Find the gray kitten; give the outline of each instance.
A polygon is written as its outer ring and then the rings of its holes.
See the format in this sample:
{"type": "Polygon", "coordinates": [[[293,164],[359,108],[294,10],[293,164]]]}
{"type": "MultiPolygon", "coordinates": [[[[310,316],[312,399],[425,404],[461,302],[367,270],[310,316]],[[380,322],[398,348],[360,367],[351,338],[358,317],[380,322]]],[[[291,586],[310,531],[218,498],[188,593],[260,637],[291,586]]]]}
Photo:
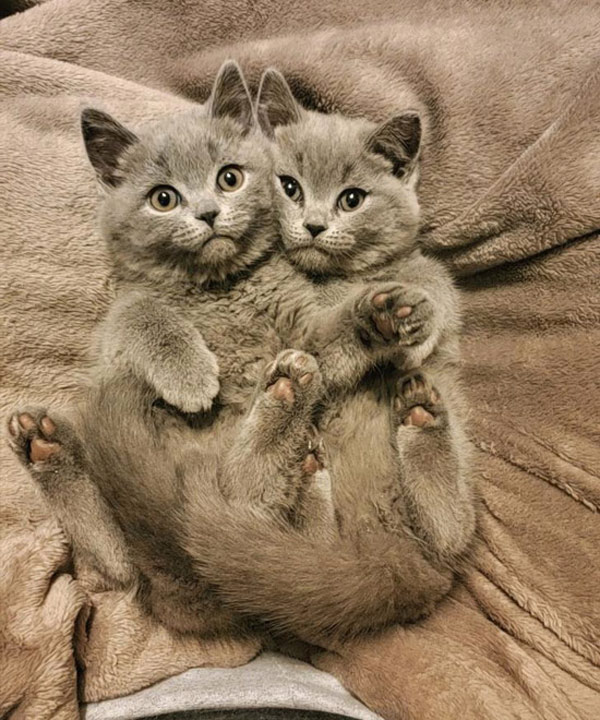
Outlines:
{"type": "Polygon", "coordinates": [[[269,259],[275,236],[272,197],[270,145],[255,120],[251,99],[237,65],[229,62],[218,75],[208,107],[154,123],[135,134],[96,109],[83,111],[82,127],[86,150],[104,191],[100,221],[114,268],[117,298],[99,332],[96,369],[87,401],[76,426],[35,409],[16,414],[9,425],[14,446],[48,495],[80,557],[115,584],[140,583],[140,597],[147,608],[176,629],[207,634],[240,631],[242,623],[218,599],[195,570],[177,538],[178,514],[185,516],[186,495],[221,494],[219,487],[236,489],[231,501],[242,503],[259,517],[266,508],[282,523],[327,539],[335,530],[328,477],[320,466],[312,416],[321,393],[321,379],[315,360],[303,352],[285,351],[270,319],[258,311],[247,277],[269,259]],[[311,512],[297,512],[303,503],[311,503],[311,512]]]}
{"type": "MultiPolygon", "coordinates": [[[[258,231],[251,248],[231,241],[204,250],[208,231],[197,244],[191,217],[183,230],[175,214],[166,240],[162,234],[146,249],[154,224],[132,224],[131,206],[121,197],[108,221],[123,300],[116,303],[102,341],[101,385],[86,424],[87,465],[133,547],[134,563],[148,580],[149,608],[172,626],[198,632],[219,632],[234,627],[226,610],[205,602],[207,590],[195,573],[211,581],[226,604],[243,615],[254,614],[313,642],[420,616],[449,586],[449,574],[442,566],[463,551],[472,531],[472,506],[458,419],[453,365],[457,320],[451,283],[436,263],[422,258],[414,248],[418,212],[414,188],[420,124],[416,115],[403,115],[380,127],[339,117],[325,118],[300,111],[279,74],[267,73],[261,87],[263,127],[276,138],[277,189],[275,203],[281,227],[284,255],[269,255],[269,240],[258,231]],[[313,449],[311,426],[320,394],[329,400],[320,420],[331,450],[336,503],[344,537],[329,545],[333,525],[326,476],[313,449]],[[183,411],[207,410],[219,387],[215,360],[207,345],[219,356],[221,391],[209,414],[186,421],[152,406],[157,395],[183,411]],[[285,352],[260,375],[256,366],[284,343],[312,350],[319,359],[301,352],[285,352]],[[258,375],[259,380],[249,414],[240,419],[258,375]],[[231,503],[225,505],[211,485],[215,477],[231,503]],[[406,375],[428,358],[430,373],[406,375]],[[134,242],[138,226],[144,230],[144,243],[134,242]],[[405,534],[410,523],[422,542],[405,534]],[[362,186],[373,188],[362,198],[362,186]],[[260,548],[257,558],[247,548],[260,548]]],[[[26,462],[46,444],[56,445],[67,428],[39,412],[14,417],[10,426],[26,462]]],[[[198,173],[202,148],[188,146],[176,161],[200,187],[220,167],[255,176],[246,156],[218,156],[198,173]]],[[[153,145],[139,166],[127,154],[106,176],[117,188],[126,186],[127,173],[162,155],[153,145]]],[[[206,191],[193,217],[215,227],[222,209],[206,191]]],[[[234,113],[246,105],[229,85],[225,96],[234,113]]],[[[266,227],[272,206],[256,203],[260,212],[253,226],[266,227]]],[[[38,475],[57,461],[62,454],[32,463],[38,475]]],[[[94,160],[93,133],[86,146],[101,177],[103,160],[94,160]]],[[[164,190],[165,215],[175,200],[164,190]]],[[[168,174],[174,159],[164,152],[168,174]]],[[[253,148],[266,146],[252,134],[253,148]]]]}

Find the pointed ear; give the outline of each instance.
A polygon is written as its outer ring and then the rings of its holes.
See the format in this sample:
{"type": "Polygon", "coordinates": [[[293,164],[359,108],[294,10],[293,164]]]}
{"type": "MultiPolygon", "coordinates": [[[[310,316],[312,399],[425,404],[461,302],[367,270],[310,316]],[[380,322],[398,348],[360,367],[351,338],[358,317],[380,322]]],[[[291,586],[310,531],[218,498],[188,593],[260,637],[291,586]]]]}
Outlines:
{"type": "Polygon", "coordinates": [[[257,98],[257,112],[259,123],[264,133],[269,137],[273,137],[274,129],[279,126],[293,124],[300,121],[302,109],[294,97],[288,84],[282,74],[274,69],[269,69],[264,72],[260,82],[257,98]]]}
{"type": "Polygon", "coordinates": [[[116,187],[123,179],[119,169],[119,159],[125,150],[139,140],[136,136],[106,113],[92,108],[87,108],[82,111],[81,118],[81,128],[88,157],[100,181],[107,186],[116,187]]]}
{"type": "Polygon", "coordinates": [[[234,61],[230,60],[225,62],[221,67],[214,83],[210,99],[210,115],[215,118],[229,117],[241,124],[247,132],[255,125],[254,112],[251,97],[239,65],[234,61]]]}
{"type": "Polygon", "coordinates": [[[411,174],[417,162],[421,140],[421,122],[419,114],[415,111],[409,111],[404,114],[393,117],[378,127],[367,140],[367,147],[370,152],[382,155],[392,163],[393,173],[396,177],[405,177],[411,174]]]}

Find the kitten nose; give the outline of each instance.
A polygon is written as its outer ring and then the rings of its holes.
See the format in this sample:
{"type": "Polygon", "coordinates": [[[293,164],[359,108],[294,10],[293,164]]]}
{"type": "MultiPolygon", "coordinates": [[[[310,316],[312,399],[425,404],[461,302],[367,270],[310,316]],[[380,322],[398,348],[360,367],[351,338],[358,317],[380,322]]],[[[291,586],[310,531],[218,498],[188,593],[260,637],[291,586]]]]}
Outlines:
{"type": "Polygon", "coordinates": [[[198,219],[202,220],[208,224],[212,229],[213,227],[215,218],[219,215],[219,209],[214,209],[202,213],[197,216],[198,219]]]}
{"type": "Polygon", "coordinates": [[[316,225],[308,223],[305,223],[305,227],[310,233],[313,238],[314,238],[322,232],[328,228],[323,225],[316,225]]]}

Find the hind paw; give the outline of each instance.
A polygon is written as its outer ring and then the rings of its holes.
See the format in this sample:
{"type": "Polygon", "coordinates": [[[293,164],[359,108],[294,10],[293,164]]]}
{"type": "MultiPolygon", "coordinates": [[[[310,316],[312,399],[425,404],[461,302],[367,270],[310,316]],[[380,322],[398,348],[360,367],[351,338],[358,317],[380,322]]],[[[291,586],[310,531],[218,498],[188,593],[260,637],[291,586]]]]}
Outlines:
{"type": "Polygon", "coordinates": [[[46,413],[45,409],[18,412],[12,415],[8,422],[9,442],[13,450],[25,465],[41,463],[48,463],[62,451],[62,445],[57,439],[57,425],[46,413]]]}
{"type": "Polygon", "coordinates": [[[304,401],[311,403],[320,395],[322,380],[317,362],[313,356],[302,351],[289,349],[282,352],[276,358],[267,368],[265,372],[265,379],[266,391],[274,398],[290,408],[304,401]]]}
{"type": "Polygon", "coordinates": [[[66,464],[77,464],[83,460],[84,454],[82,446],[74,430],[67,421],[49,415],[45,408],[35,408],[16,412],[8,419],[8,436],[9,444],[24,466],[36,472],[42,472],[47,469],[55,469],[66,464]]]}
{"type": "Polygon", "coordinates": [[[444,415],[444,408],[438,391],[424,374],[416,373],[398,380],[394,402],[394,410],[398,418],[398,423],[404,426],[424,429],[429,427],[441,425],[444,415]]]}

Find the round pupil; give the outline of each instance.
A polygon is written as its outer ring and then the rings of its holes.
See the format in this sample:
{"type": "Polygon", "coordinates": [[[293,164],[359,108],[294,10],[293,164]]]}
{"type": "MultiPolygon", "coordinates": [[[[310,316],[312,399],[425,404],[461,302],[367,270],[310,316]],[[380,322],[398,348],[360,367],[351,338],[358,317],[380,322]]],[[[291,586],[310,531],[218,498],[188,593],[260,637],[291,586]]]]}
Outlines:
{"type": "Polygon", "coordinates": [[[357,206],[359,204],[360,198],[359,194],[355,192],[351,192],[347,194],[346,198],[346,202],[349,207],[353,208],[357,206]]]}
{"type": "Polygon", "coordinates": [[[292,196],[295,194],[296,190],[296,183],[295,183],[291,181],[287,181],[284,186],[285,191],[288,196],[292,196]]]}
{"type": "Polygon", "coordinates": [[[161,191],[158,195],[157,198],[158,202],[162,207],[166,207],[170,205],[171,201],[171,197],[169,193],[165,191],[161,191]]]}
{"type": "Polygon", "coordinates": [[[237,182],[237,179],[234,173],[230,171],[227,171],[224,175],[224,179],[226,184],[231,187],[235,186],[237,182]]]}

